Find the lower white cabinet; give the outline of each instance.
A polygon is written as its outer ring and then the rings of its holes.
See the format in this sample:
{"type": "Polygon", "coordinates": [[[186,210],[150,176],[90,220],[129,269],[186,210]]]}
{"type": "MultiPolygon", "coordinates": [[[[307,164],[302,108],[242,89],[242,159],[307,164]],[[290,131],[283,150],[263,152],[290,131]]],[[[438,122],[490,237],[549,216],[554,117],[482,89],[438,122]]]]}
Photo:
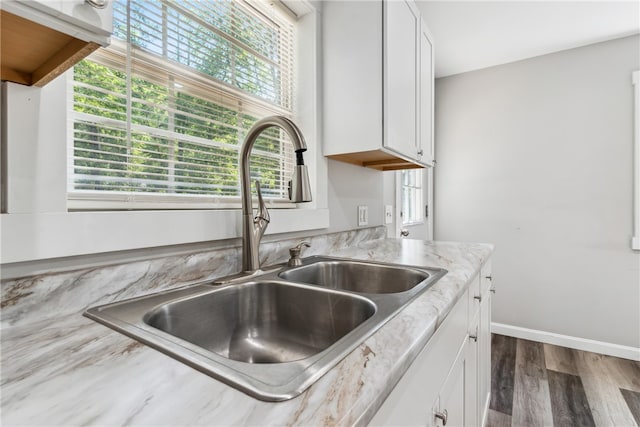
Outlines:
{"type": "Polygon", "coordinates": [[[491,344],[490,326],[491,320],[491,264],[488,260],[479,275],[475,277],[465,295],[459,300],[413,363],[409,368],[371,421],[370,425],[453,426],[483,426],[486,422],[490,394],[491,344]]]}
{"type": "Polygon", "coordinates": [[[427,425],[447,426],[460,426],[471,425],[471,421],[468,418],[468,408],[473,402],[475,396],[469,394],[467,388],[467,378],[473,375],[475,370],[475,361],[468,358],[468,341],[464,340],[462,345],[445,381],[440,390],[440,394],[432,407],[433,420],[427,420],[432,422],[427,422],[427,425]]]}
{"type": "Polygon", "coordinates": [[[466,408],[468,425],[485,425],[490,399],[491,377],[491,334],[490,330],[491,320],[491,261],[489,260],[483,267],[469,290],[469,315],[470,319],[469,326],[469,342],[468,359],[473,371],[466,379],[467,389],[469,400],[466,408]]]}
{"type": "Polygon", "coordinates": [[[490,401],[491,391],[491,309],[492,293],[495,291],[492,284],[491,261],[489,259],[481,271],[480,280],[481,284],[482,300],[480,305],[479,320],[479,335],[478,339],[479,349],[479,358],[478,362],[479,376],[478,400],[480,420],[482,421],[482,426],[486,423],[490,401]]]}
{"type": "Polygon", "coordinates": [[[480,420],[480,413],[478,407],[478,397],[480,374],[480,365],[479,361],[480,355],[478,340],[478,335],[479,323],[478,313],[476,312],[470,322],[469,332],[466,349],[467,369],[465,379],[465,390],[466,394],[465,411],[465,423],[460,425],[476,426],[481,425],[480,420]]]}

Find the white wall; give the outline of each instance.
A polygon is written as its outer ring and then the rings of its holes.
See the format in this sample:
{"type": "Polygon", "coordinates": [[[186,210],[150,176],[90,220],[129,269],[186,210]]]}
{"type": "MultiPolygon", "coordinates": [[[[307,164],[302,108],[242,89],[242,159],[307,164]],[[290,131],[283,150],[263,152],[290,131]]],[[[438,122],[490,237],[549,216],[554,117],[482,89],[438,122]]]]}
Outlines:
{"type": "Polygon", "coordinates": [[[640,253],[629,248],[632,229],[632,198],[633,102],[632,71],[640,69],[640,36],[634,36],[436,80],[436,145],[438,165],[435,171],[435,239],[490,242],[496,245],[493,268],[497,293],[494,300],[493,320],[499,323],[638,348],[640,344],[640,253]]]}
{"type": "Polygon", "coordinates": [[[375,226],[382,225],[384,221],[383,215],[384,195],[384,177],[387,173],[333,160],[328,160],[328,204],[330,212],[330,231],[340,231],[358,228],[357,223],[357,206],[362,205],[368,206],[369,217],[368,226],[375,226]]]}

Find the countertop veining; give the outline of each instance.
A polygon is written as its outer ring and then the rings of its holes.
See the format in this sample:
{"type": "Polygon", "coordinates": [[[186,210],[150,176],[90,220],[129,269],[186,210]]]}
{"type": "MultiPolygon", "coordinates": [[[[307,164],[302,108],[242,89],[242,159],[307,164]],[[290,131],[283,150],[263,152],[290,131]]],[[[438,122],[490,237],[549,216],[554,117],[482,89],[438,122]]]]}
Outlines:
{"type": "Polygon", "coordinates": [[[450,272],[374,334],[301,395],[288,401],[273,403],[256,400],[159,352],[81,316],[81,312],[49,316],[38,322],[3,326],[2,332],[2,425],[341,425],[364,424],[372,417],[393,387],[423,347],[492,252],[492,245],[396,239],[382,239],[361,242],[327,255],[414,265],[446,268],[450,272]]]}

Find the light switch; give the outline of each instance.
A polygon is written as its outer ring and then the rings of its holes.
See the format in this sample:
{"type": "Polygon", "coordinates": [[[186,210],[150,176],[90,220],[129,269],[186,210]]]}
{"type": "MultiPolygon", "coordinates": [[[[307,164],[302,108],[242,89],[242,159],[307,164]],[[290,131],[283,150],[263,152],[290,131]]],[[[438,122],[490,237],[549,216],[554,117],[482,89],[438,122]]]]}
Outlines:
{"type": "Polygon", "coordinates": [[[385,224],[391,224],[393,221],[393,206],[391,205],[385,205],[385,214],[384,216],[385,220],[385,224]]]}
{"type": "Polygon", "coordinates": [[[368,206],[364,205],[360,205],[362,206],[358,206],[358,216],[357,225],[360,226],[364,226],[368,225],[368,206]]]}

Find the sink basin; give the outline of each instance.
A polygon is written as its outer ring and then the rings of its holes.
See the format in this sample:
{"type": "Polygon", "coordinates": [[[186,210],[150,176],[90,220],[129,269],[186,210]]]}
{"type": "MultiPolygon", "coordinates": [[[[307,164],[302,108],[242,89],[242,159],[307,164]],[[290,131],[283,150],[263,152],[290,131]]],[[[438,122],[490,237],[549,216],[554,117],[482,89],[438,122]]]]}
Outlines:
{"type": "Polygon", "coordinates": [[[318,292],[312,289],[289,286],[272,282],[257,282],[228,287],[217,292],[161,305],[143,316],[145,323],[162,331],[229,359],[250,363],[283,363],[308,358],[326,349],[375,314],[375,306],[371,301],[344,294],[318,292]]]}
{"type": "Polygon", "coordinates": [[[445,274],[445,270],[350,260],[330,257],[310,257],[303,259],[303,266],[294,268],[279,265],[251,276],[233,276],[214,282],[203,282],[172,290],[92,308],[83,313],[88,317],[150,346],[200,371],[261,400],[278,401],[290,399],[300,394],[393,317],[416,297],[425,291],[445,274]]]}
{"type": "Polygon", "coordinates": [[[408,291],[430,277],[429,273],[423,270],[365,262],[345,260],[332,260],[328,261],[320,261],[307,265],[291,269],[280,273],[280,277],[287,280],[331,288],[361,293],[395,293],[408,291]]]}

